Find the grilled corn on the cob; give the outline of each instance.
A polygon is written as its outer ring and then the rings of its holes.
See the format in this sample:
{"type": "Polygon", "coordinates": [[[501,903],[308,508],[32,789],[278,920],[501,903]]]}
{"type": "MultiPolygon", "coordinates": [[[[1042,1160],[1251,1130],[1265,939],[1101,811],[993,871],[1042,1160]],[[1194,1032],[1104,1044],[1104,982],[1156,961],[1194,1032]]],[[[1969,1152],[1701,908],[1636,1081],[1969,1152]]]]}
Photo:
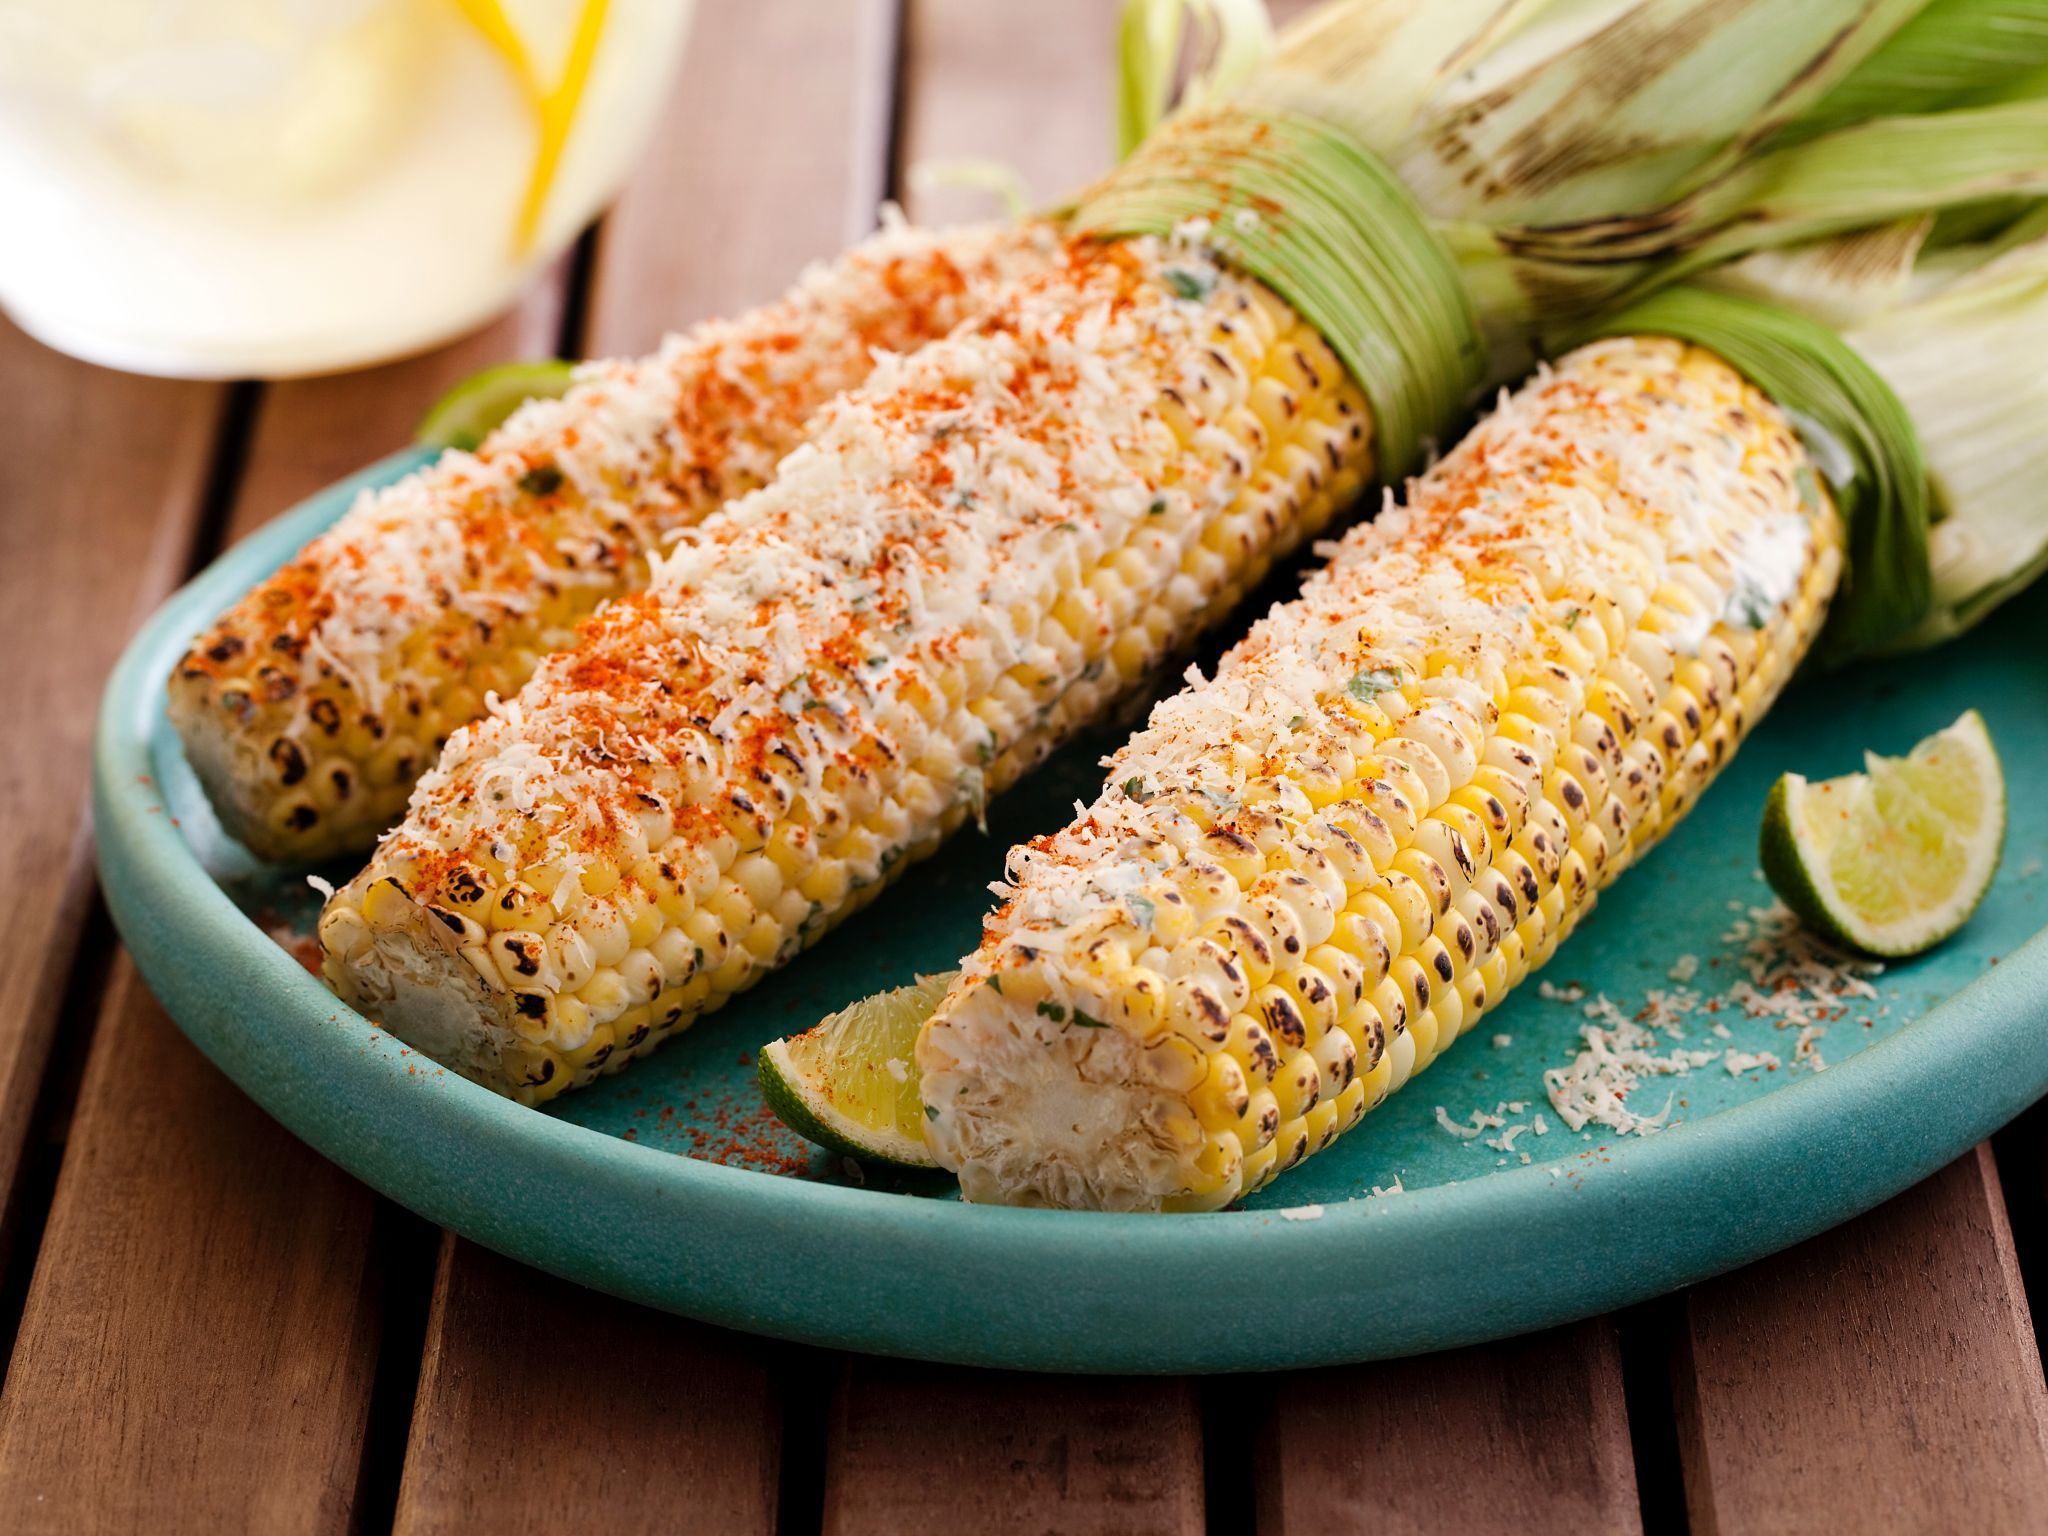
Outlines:
{"type": "Polygon", "coordinates": [[[784,298],[734,321],[699,325],[647,359],[591,366],[567,398],[525,408],[472,455],[458,454],[372,495],[197,639],[171,680],[171,716],[226,829],[263,857],[304,861],[368,843],[401,813],[414,782],[453,731],[482,712],[488,694],[516,692],[545,653],[569,643],[575,622],[605,600],[639,588],[667,540],[729,499],[764,483],[822,403],[866,377],[877,349],[903,351],[949,331],[999,278],[1035,269],[1053,250],[1046,229],[1023,224],[934,234],[895,227],[809,275],[784,298]]]}
{"type": "Polygon", "coordinates": [[[1363,399],[1324,342],[1269,293],[1193,248],[1146,238],[1119,244],[1072,241],[1057,269],[1015,281],[981,319],[907,357],[884,360],[867,384],[832,403],[771,484],[685,534],[647,592],[611,604],[515,698],[457,736],[367,870],[332,899],[319,926],[327,976],[342,996],[415,1045],[477,1079],[532,1103],[618,1066],[725,1000],[878,893],[883,883],[1238,597],[1276,556],[1323,525],[1368,473],[1371,438],[1363,399]]]}
{"type": "Polygon", "coordinates": [[[1413,488],[1410,504],[1350,533],[1298,600],[1273,611],[1206,681],[1168,700],[1113,760],[1104,794],[1069,827],[1012,853],[1009,899],[918,1040],[928,1142],[971,1200],[1119,1209],[1214,1208],[1264,1184],[1349,1129],[1548,957],[1610,881],[1683,813],[1770,702],[1818,629],[1841,564],[1839,519],[1775,405],[1711,353],[1660,338],[1591,345],[1524,389],[1413,488]]]}

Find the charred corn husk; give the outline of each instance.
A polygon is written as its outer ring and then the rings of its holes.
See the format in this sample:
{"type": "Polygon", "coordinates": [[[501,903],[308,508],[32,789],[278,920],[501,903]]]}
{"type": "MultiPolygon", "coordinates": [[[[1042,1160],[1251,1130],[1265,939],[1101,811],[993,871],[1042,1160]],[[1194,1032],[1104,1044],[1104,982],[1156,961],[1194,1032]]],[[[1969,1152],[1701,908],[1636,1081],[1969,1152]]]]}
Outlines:
{"type": "Polygon", "coordinates": [[[473,454],[453,453],[396,485],[367,495],[338,524],[240,602],[194,643],[170,682],[170,713],[226,830],[266,859],[307,860],[367,844],[401,813],[413,786],[454,730],[481,713],[488,695],[516,693],[544,654],[570,642],[575,622],[602,602],[644,586],[651,562],[677,531],[767,479],[821,404],[866,377],[876,350],[908,350],[952,328],[999,277],[1033,269],[1047,258],[1052,236],[1032,225],[933,233],[895,228],[808,274],[785,298],[734,321],[699,325],[646,359],[590,365],[565,399],[528,405],[473,454]]]}
{"type": "Polygon", "coordinates": [[[918,1040],[929,1145],[972,1200],[1112,1209],[1212,1209],[1263,1185],[1348,1130],[1548,958],[1607,884],[1685,811],[1778,692],[1820,625],[1841,564],[1839,519],[1775,405],[1711,353],[1663,339],[1627,338],[1586,347],[1522,390],[1375,522],[1352,531],[1297,601],[1276,609],[1204,680],[1167,701],[1112,760],[1105,792],[1075,823],[1012,854],[1007,901],[918,1040]]]}
{"type": "Polygon", "coordinates": [[[514,699],[457,735],[368,869],[332,899],[319,925],[327,977],[342,997],[444,1063],[531,1103],[619,1066],[727,999],[880,892],[884,882],[1156,665],[1361,487],[1372,448],[1364,400],[1323,341],[1268,292],[1189,246],[1149,240],[1070,243],[1057,269],[1015,281],[982,318],[906,357],[885,359],[865,385],[830,404],[773,482],[686,533],[648,591],[610,605],[514,699]]]}

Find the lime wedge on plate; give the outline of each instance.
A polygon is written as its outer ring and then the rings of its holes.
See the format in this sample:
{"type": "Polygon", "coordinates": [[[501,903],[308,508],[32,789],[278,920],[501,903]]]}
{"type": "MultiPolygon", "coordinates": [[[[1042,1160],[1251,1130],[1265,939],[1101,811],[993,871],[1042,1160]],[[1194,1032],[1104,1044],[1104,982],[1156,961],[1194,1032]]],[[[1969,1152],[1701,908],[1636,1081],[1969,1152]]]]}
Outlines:
{"type": "Polygon", "coordinates": [[[2005,822],[2005,794],[2000,766],[1984,722],[1974,709],[1897,760],[1866,754],[1866,772],[1818,782],[1787,773],[1772,788],[1762,827],[1760,849],[1763,870],[1777,894],[1807,925],[1836,942],[1879,956],[1908,956],[1928,949],[1960,929],[1984,897],[1998,864],[2005,822]]]}
{"type": "Polygon", "coordinates": [[[415,430],[414,441],[425,448],[472,450],[529,399],[561,397],[573,383],[573,364],[558,360],[504,364],[475,373],[449,390],[430,408],[415,430]]]}
{"type": "Polygon", "coordinates": [[[833,1151],[865,1160],[912,1168],[936,1167],[922,1137],[923,1111],[913,1053],[918,1030],[943,997],[956,973],[920,977],[916,984],[862,999],[803,1034],[770,1043],[759,1052],[756,1072],[768,1105],[781,1120],[804,1137],[833,1151]]]}

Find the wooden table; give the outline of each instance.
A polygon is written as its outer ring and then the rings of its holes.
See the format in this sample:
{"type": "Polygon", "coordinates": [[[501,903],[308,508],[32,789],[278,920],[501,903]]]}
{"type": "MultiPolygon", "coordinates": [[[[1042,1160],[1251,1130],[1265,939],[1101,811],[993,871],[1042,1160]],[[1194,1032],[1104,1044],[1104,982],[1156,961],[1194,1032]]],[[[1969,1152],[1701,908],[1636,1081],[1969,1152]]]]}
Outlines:
{"type": "MultiPolygon", "coordinates": [[[[757,300],[864,231],[909,164],[936,154],[1003,156],[1043,195],[1075,185],[1107,160],[1110,0],[707,0],[670,110],[628,191],[570,262],[491,328],[434,354],[343,378],[254,387],[143,381],[68,362],[0,325],[0,655],[0,949],[0,1355],[0,1527],[16,1531],[313,1531],[1068,1532],[1747,1531],[2048,1529],[2048,1404],[2027,1289],[2048,1280],[2043,1173],[2048,1124],[2037,1114],[1878,1211],[1787,1254],[1662,1302],[1507,1344],[1394,1364],[1218,1381],[1032,1378],[831,1355],[726,1334],[560,1284],[426,1226],[312,1155],[239,1095],[170,1025],[119,950],[91,881],[84,776],[95,695],[124,638],[182,577],[293,500],[399,444],[424,405],[452,380],[498,358],[647,349],[665,329],[757,300]]],[[[983,210],[945,193],[906,199],[927,219],[983,210]]],[[[1276,1306],[1314,1306],[1272,1276],[1276,1306]]],[[[1425,1281],[1387,1305],[1429,1305],[1425,1281]]]]}

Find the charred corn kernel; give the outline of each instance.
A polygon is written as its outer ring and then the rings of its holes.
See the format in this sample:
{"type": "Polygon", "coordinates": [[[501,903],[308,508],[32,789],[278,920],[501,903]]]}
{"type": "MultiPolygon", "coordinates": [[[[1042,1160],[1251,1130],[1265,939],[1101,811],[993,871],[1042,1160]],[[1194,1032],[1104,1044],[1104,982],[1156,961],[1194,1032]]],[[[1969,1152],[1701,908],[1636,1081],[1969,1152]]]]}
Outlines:
{"type": "MultiPolygon", "coordinates": [[[[1669,826],[1783,684],[1818,629],[1841,566],[1841,529],[1831,506],[1801,503],[1812,470],[1779,409],[1716,358],[1668,340],[1627,339],[1585,348],[1524,389],[1415,486],[1411,502],[1352,532],[1299,598],[1263,619],[1208,680],[1165,702],[1109,766],[1110,789],[1065,830],[1012,853],[1009,898],[917,1043],[930,1146],[971,1199],[1121,1209],[1214,1208],[1253,1190],[1326,1145],[1438,1055],[1557,947],[1607,883],[1669,826]],[[1185,1034],[1210,1067],[1190,1091],[1119,1069],[1118,1042],[1073,1025],[1068,1003],[1083,987],[1080,944],[1144,943],[1140,914],[1168,891],[1200,895],[1199,969],[1242,978],[1249,1002],[1221,1030],[1185,1034]],[[1192,1108],[1208,1139],[1193,1152],[1153,1130],[1180,1103],[1192,1108]],[[1147,786],[1142,801],[1117,792],[1128,780],[1147,786]]],[[[1278,376],[1303,389],[1314,360],[1278,376]]]]}
{"type": "MultiPolygon", "coordinates": [[[[368,868],[329,903],[327,975],[339,994],[459,1071],[531,1102],[624,1064],[813,941],[1192,635],[1285,552],[1323,527],[1369,472],[1364,399],[1301,323],[1197,248],[1141,239],[1113,246],[1076,242],[986,302],[983,321],[900,358],[830,404],[773,482],[687,532],[646,591],[615,600],[503,707],[457,734],[368,868]],[[477,942],[423,918],[483,849],[502,852],[499,902],[477,942]],[[1273,370],[1286,374],[1296,410],[1272,427],[1245,406],[1273,370]],[[597,1069],[575,1054],[607,1027],[616,1043],[597,1069]],[[1317,465],[1309,493],[1281,484],[1297,458],[1317,465]],[[1187,445],[1162,456],[1143,445],[1175,433],[1187,445]],[[565,926],[579,937],[554,953],[542,936],[565,926]],[[1248,359],[1246,334],[1273,339],[1248,359]],[[370,899],[390,920],[363,920],[370,899]]],[[[1164,1093],[1151,1132],[1218,1188],[1281,1126],[1280,1093],[1296,1119],[1320,1096],[1326,1060],[1311,1049],[1335,1016],[1329,980],[1301,990],[1297,962],[1332,935],[1343,882],[1321,852],[1285,849],[1286,817],[1315,807],[1291,779],[1275,783],[1272,815],[1217,834],[1171,829],[1205,856],[1186,881],[1146,896],[1141,923],[1083,948],[1089,984],[1054,1001],[1021,979],[1010,1005],[1045,1005],[1124,1050],[1117,1061],[1164,1093]],[[1221,1041],[1258,1031],[1251,1072],[1210,1068],[1221,1041]],[[1203,928],[1211,889],[1239,921],[1221,932],[1203,928]],[[1254,909],[1235,900],[1240,885],[1268,875],[1254,909]],[[1251,996],[1284,960],[1287,984],[1251,996]],[[1226,1131],[1239,1139],[1230,1158],[1209,1144],[1226,1131]]]]}
{"type": "Polygon", "coordinates": [[[523,410],[472,455],[459,453],[364,500],[197,639],[170,682],[170,713],[226,829],[266,859],[307,860],[367,844],[397,817],[445,738],[483,711],[488,693],[515,693],[545,654],[569,643],[575,623],[602,602],[645,585],[653,556],[681,529],[764,482],[822,404],[867,376],[877,349],[901,350],[946,333],[1002,278],[1034,270],[1053,258],[1055,243],[1041,227],[928,232],[892,229],[810,274],[784,298],[731,322],[703,324],[642,361],[593,365],[567,398],[523,410]]]}

